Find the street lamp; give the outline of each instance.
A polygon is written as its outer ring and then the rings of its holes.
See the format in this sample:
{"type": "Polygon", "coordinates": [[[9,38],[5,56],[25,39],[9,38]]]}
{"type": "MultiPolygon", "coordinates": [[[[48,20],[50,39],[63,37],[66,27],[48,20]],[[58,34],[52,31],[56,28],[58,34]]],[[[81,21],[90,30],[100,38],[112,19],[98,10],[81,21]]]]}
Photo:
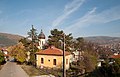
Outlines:
{"type": "Polygon", "coordinates": [[[65,34],[63,32],[63,77],[66,77],[66,73],[65,62],[65,34]]]}
{"type": "Polygon", "coordinates": [[[63,41],[63,65],[62,63],[63,69],[63,77],[66,77],[66,73],[65,62],[65,33],[63,33],[59,35],[62,36],[63,39],[60,41],[63,41]]]}

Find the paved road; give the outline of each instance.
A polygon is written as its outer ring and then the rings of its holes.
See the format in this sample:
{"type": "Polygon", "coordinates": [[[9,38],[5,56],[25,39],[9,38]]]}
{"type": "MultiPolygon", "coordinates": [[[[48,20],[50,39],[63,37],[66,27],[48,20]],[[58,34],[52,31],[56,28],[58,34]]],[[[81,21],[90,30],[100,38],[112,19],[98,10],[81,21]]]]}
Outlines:
{"type": "Polygon", "coordinates": [[[0,71],[0,77],[29,77],[26,73],[20,66],[13,62],[7,62],[0,71]]]}

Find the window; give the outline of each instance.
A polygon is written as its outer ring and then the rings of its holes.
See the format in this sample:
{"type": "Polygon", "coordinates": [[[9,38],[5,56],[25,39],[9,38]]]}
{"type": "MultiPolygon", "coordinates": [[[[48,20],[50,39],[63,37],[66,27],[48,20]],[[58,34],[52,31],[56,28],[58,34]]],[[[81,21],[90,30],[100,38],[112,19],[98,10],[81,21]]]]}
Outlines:
{"type": "Polygon", "coordinates": [[[41,59],[41,63],[43,64],[44,63],[44,59],[42,57],[41,59]]]}
{"type": "Polygon", "coordinates": [[[56,59],[53,59],[53,65],[56,65],[56,59]]]}
{"type": "Polygon", "coordinates": [[[39,45],[41,45],[41,41],[39,41],[39,45]]]}
{"type": "Polygon", "coordinates": [[[42,40],[42,44],[43,46],[43,42],[42,40]]]}
{"type": "Polygon", "coordinates": [[[68,64],[68,59],[66,59],[66,64],[68,64]]]}
{"type": "Polygon", "coordinates": [[[48,60],[49,62],[51,61],[49,60],[48,60]]]}

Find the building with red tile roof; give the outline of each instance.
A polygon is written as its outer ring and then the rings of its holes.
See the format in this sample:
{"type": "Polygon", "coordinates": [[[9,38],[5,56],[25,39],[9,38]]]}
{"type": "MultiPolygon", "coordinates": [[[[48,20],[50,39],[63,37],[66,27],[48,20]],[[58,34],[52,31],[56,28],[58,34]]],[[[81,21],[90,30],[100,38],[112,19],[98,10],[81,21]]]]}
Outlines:
{"type": "Polygon", "coordinates": [[[4,55],[5,61],[8,61],[9,55],[7,49],[2,48],[1,50],[0,48],[1,51],[4,55]]]}
{"type": "MultiPolygon", "coordinates": [[[[56,48],[53,46],[49,47],[49,48],[36,53],[36,54],[45,55],[52,55],[59,56],[63,56],[63,51],[60,49],[56,48]]],[[[68,55],[70,55],[70,53],[66,51],[65,53],[66,57],[68,55]]]]}
{"type": "MultiPolygon", "coordinates": [[[[62,50],[57,48],[53,46],[49,47],[48,49],[42,50],[36,53],[37,64],[36,62],[37,66],[38,67],[43,67],[56,68],[61,68],[62,67],[63,59],[63,51],[62,50]]],[[[65,66],[67,70],[69,67],[70,57],[70,53],[66,51],[65,52],[65,66]]]]}

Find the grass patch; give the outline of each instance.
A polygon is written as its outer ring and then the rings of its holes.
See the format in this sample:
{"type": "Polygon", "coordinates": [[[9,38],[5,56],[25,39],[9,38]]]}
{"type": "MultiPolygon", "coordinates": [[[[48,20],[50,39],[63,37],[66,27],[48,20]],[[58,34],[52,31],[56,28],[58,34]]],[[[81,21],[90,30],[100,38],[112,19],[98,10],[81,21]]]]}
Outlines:
{"type": "Polygon", "coordinates": [[[25,65],[21,65],[22,69],[30,76],[38,76],[42,74],[40,73],[39,70],[32,66],[25,65]]]}
{"type": "Polygon", "coordinates": [[[55,76],[56,77],[61,77],[62,75],[62,71],[59,69],[54,69],[46,68],[40,69],[33,67],[35,66],[25,65],[21,65],[21,67],[22,67],[25,72],[26,70],[26,73],[30,76],[35,76],[46,75],[50,75],[50,74],[55,76]]]}

